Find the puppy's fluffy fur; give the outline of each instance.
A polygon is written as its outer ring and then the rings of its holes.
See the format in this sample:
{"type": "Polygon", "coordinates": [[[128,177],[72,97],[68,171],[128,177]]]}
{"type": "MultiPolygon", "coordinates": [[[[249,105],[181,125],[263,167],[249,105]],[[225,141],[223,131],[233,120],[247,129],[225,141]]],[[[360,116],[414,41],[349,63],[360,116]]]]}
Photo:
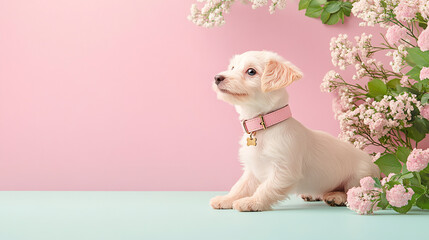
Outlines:
{"type": "MultiPolygon", "coordinates": [[[[211,206],[216,209],[229,209],[233,208],[240,211],[260,211],[269,210],[273,204],[284,199],[290,194],[304,194],[309,199],[321,198],[331,205],[345,205],[347,190],[358,185],[361,178],[368,176],[379,177],[379,169],[373,164],[369,155],[348,143],[341,141],[326,133],[308,129],[294,118],[290,118],[265,130],[258,131],[256,135],[258,142],[257,146],[246,146],[246,140],[249,134],[244,134],[240,142],[241,146],[239,152],[240,160],[244,167],[244,173],[227,195],[213,198],[210,202],[211,206]]],[[[218,98],[234,105],[239,115],[241,120],[249,119],[278,109],[288,104],[288,95],[284,88],[293,82],[301,78],[302,74],[299,69],[273,52],[263,51],[251,51],[233,57],[228,69],[218,74],[226,79],[213,84],[213,88],[216,92],[218,98]],[[248,74],[249,67],[257,71],[255,75],[248,74]]]]}

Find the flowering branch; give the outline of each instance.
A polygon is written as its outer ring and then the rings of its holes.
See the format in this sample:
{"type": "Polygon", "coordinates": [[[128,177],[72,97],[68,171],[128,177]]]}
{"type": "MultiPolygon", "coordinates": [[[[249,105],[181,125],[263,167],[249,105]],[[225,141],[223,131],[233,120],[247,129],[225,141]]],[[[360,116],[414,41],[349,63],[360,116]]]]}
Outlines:
{"type": "MultiPolygon", "coordinates": [[[[299,5],[299,10],[306,10],[305,16],[316,18],[320,18],[324,24],[332,25],[337,23],[341,20],[343,24],[345,16],[350,16],[352,7],[351,1],[346,0],[300,0],[299,5]]],[[[197,25],[209,28],[225,24],[224,14],[229,12],[231,7],[235,0],[197,0],[200,2],[205,2],[204,7],[200,10],[196,4],[191,5],[191,12],[188,19],[197,25]]],[[[284,9],[286,6],[286,0],[271,0],[271,4],[269,6],[269,11],[272,15],[277,9],[284,9]]],[[[251,3],[253,9],[254,9],[268,5],[268,0],[241,0],[242,3],[251,3]]]]}
{"type": "Polygon", "coordinates": [[[380,147],[382,152],[372,152],[374,162],[387,177],[382,179],[368,177],[361,180],[361,186],[350,189],[348,193],[348,207],[362,214],[370,214],[379,209],[391,208],[400,213],[407,213],[414,204],[423,209],[429,209],[429,150],[418,149],[418,144],[429,132],[429,29],[426,29],[429,16],[429,1],[425,0],[359,0],[353,4],[352,13],[363,21],[360,26],[373,26],[378,25],[387,29],[386,35],[381,34],[384,41],[379,47],[372,44],[372,36],[364,33],[353,42],[349,40],[347,35],[342,34],[331,40],[330,49],[333,64],[343,70],[354,65],[356,72],[351,81],[347,81],[335,71],[329,71],[325,76],[321,86],[322,91],[336,93],[336,98],[333,103],[335,116],[340,122],[341,133],[339,137],[354,144],[358,148],[366,149],[370,145],[380,147]],[[391,70],[386,69],[374,56],[384,51],[393,59],[390,63],[391,70]],[[364,80],[368,83],[363,87],[353,80],[364,80]],[[407,68],[409,72],[402,72],[407,68]]]}

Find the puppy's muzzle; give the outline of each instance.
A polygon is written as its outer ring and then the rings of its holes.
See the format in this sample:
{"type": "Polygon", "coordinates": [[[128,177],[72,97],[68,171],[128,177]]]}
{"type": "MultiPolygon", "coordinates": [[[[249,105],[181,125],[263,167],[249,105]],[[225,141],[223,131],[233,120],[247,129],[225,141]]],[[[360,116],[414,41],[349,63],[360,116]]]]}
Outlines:
{"type": "Polygon", "coordinates": [[[225,76],[221,75],[217,75],[214,77],[216,85],[219,85],[224,79],[225,81],[225,76]]]}

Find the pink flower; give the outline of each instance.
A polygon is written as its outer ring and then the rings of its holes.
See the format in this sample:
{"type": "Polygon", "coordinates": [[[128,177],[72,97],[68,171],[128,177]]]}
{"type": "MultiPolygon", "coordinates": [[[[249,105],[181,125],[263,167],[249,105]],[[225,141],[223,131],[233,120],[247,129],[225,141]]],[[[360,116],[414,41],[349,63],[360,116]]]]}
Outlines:
{"type": "Polygon", "coordinates": [[[379,209],[377,206],[377,204],[380,198],[378,197],[380,196],[378,191],[372,190],[365,190],[364,188],[360,187],[356,187],[349,189],[347,193],[347,207],[352,210],[356,211],[359,214],[371,214],[375,211],[379,209]]]}
{"type": "Polygon", "coordinates": [[[418,172],[424,169],[428,166],[429,160],[429,149],[424,150],[420,149],[413,149],[413,150],[408,157],[407,162],[407,169],[410,171],[418,172]]]}
{"type": "Polygon", "coordinates": [[[422,51],[426,51],[429,50],[429,28],[427,28],[423,31],[422,31],[418,38],[418,39],[417,43],[420,48],[422,51]]]}
{"type": "Polygon", "coordinates": [[[420,79],[423,80],[427,78],[429,78],[429,67],[423,67],[420,73],[420,79]]]}
{"type": "Polygon", "coordinates": [[[412,1],[408,0],[402,0],[395,9],[394,12],[395,13],[398,20],[403,21],[407,21],[415,17],[416,14],[418,10],[418,7],[417,2],[412,1]]]}
{"type": "Polygon", "coordinates": [[[405,75],[401,78],[400,82],[401,86],[407,86],[408,85],[409,77],[405,75]]]}
{"type": "Polygon", "coordinates": [[[408,201],[411,200],[412,196],[413,196],[414,192],[411,188],[405,189],[403,185],[395,185],[394,187],[389,190],[386,191],[386,197],[390,205],[394,206],[395,207],[402,207],[408,204],[408,201]]]}
{"type": "Polygon", "coordinates": [[[402,39],[406,37],[407,30],[406,29],[396,25],[392,25],[394,26],[389,27],[386,34],[386,37],[389,44],[393,45],[397,43],[402,39]]]}
{"type": "Polygon", "coordinates": [[[381,180],[381,185],[383,185],[383,186],[388,182],[392,179],[391,178],[395,175],[394,173],[390,173],[389,175],[381,180]]]}
{"type": "Polygon", "coordinates": [[[429,104],[427,104],[427,106],[426,104],[420,112],[420,115],[424,118],[428,119],[429,121],[429,104]]]}
{"type": "Polygon", "coordinates": [[[360,184],[363,189],[366,190],[370,190],[374,189],[374,186],[375,182],[373,178],[371,177],[365,177],[360,180],[360,184]]]}

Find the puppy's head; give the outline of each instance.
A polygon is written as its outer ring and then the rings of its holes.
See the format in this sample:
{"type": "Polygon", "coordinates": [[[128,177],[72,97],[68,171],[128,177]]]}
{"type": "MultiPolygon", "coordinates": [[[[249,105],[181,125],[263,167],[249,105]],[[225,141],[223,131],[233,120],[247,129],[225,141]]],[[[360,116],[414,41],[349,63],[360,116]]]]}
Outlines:
{"type": "Polygon", "coordinates": [[[234,105],[239,105],[254,102],[260,103],[269,98],[284,91],[279,91],[302,77],[300,70],[290,63],[285,60],[275,53],[266,51],[250,51],[242,54],[234,56],[231,60],[229,65],[228,70],[221,72],[215,76],[215,80],[213,84],[213,89],[217,94],[218,98],[234,105]]]}

